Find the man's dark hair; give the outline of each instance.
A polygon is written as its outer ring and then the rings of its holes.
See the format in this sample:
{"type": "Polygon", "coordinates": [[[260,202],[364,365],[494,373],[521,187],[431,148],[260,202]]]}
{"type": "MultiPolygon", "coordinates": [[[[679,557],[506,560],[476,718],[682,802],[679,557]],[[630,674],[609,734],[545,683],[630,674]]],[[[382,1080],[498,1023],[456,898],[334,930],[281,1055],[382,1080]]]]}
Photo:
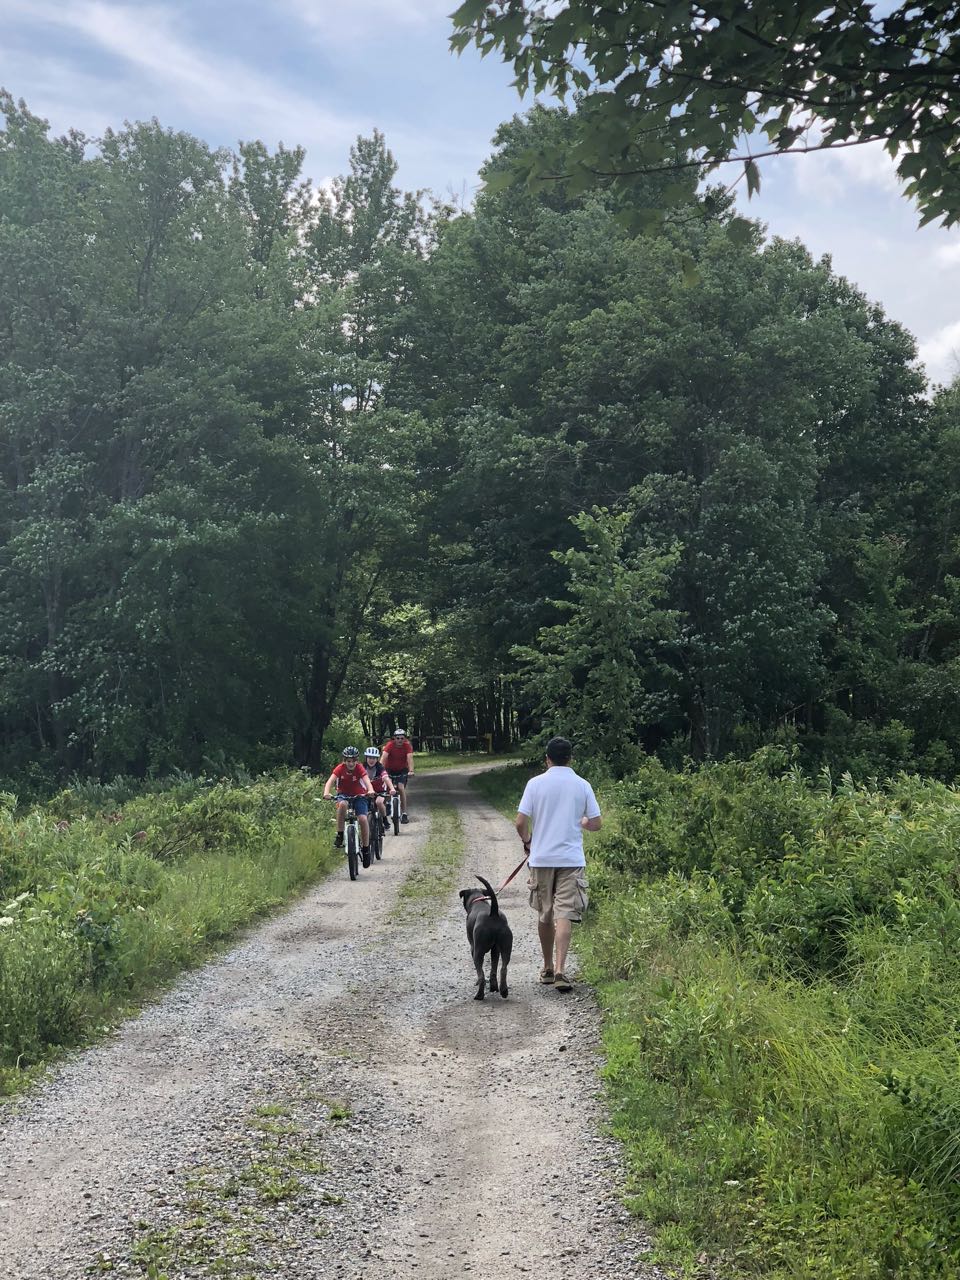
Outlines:
{"type": "Polygon", "coordinates": [[[562,766],[568,764],[572,756],[572,744],[568,739],[558,736],[552,738],[546,745],[546,755],[553,764],[562,766]]]}

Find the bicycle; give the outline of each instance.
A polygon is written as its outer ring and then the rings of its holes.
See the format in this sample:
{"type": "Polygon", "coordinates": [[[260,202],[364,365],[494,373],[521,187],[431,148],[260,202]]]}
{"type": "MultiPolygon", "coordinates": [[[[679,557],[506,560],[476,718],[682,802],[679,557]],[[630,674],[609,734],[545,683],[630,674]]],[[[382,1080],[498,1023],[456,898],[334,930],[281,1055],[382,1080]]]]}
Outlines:
{"type": "MultiPolygon", "coordinates": [[[[389,816],[392,823],[395,837],[400,834],[401,818],[400,798],[399,793],[396,789],[390,799],[390,803],[389,816]]],[[[393,774],[390,779],[394,781],[393,774]]]]}
{"type": "Polygon", "coordinates": [[[380,860],[382,856],[383,830],[381,825],[382,820],[375,801],[371,805],[368,817],[369,835],[370,841],[369,846],[372,859],[380,860]]]}
{"type": "MultiPolygon", "coordinates": [[[[349,876],[352,882],[357,879],[359,867],[359,856],[361,848],[361,835],[358,815],[352,801],[348,799],[344,828],[344,846],[347,857],[349,876]]],[[[364,866],[370,866],[370,856],[369,851],[364,858],[364,866]]],[[[331,795],[330,799],[337,803],[337,797],[331,795]]]]}

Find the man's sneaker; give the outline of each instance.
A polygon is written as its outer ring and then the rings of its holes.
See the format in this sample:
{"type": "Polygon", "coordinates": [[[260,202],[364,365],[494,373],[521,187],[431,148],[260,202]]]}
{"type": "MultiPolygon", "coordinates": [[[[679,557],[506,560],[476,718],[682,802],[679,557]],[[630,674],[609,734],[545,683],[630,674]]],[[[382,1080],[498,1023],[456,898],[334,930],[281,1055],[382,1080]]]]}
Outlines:
{"type": "Polygon", "coordinates": [[[344,843],[344,838],[343,833],[339,833],[335,836],[334,847],[337,848],[342,848],[344,843]]]}
{"type": "Polygon", "coordinates": [[[407,814],[403,813],[401,816],[401,824],[407,824],[409,820],[407,814]]]}

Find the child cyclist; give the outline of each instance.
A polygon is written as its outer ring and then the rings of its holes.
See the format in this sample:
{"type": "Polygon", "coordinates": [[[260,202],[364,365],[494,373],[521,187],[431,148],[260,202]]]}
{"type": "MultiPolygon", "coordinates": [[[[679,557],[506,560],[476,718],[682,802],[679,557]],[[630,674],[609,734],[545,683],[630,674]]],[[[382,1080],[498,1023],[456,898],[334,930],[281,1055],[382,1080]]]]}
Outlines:
{"type": "Polygon", "coordinates": [[[371,785],[375,794],[375,806],[382,819],[384,830],[388,825],[388,821],[384,796],[396,794],[396,789],[386,769],[380,762],[380,749],[374,746],[370,746],[364,750],[365,765],[371,785]]]}
{"type": "Polygon", "coordinates": [[[330,798],[336,786],[337,816],[337,834],[335,838],[335,848],[343,847],[345,819],[348,803],[352,802],[358,817],[361,830],[362,853],[369,856],[369,827],[367,815],[369,798],[375,794],[366,770],[360,762],[360,752],[356,746],[347,746],[342,753],[342,760],[332,771],[324,787],[323,795],[326,800],[330,798]]]}

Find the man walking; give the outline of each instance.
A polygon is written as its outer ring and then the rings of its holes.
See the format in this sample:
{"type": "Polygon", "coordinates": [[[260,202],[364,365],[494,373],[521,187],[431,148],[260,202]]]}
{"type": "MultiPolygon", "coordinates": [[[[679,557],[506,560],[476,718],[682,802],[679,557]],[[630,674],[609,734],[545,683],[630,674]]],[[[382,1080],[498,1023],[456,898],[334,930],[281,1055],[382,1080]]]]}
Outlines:
{"type": "Polygon", "coordinates": [[[573,988],[565,973],[573,923],[580,922],[588,900],[582,832],[601,829],[601,812],[591,785],[571,768],[572,746],[566,738],[553,737],[546,746],[546,772],[528,781],[519,805],[515,825],[522,840],[530,845],[528,885],[531,905],[538,913],[538,928],[543,960],[540,982],[567,993],[573,988]]]}

